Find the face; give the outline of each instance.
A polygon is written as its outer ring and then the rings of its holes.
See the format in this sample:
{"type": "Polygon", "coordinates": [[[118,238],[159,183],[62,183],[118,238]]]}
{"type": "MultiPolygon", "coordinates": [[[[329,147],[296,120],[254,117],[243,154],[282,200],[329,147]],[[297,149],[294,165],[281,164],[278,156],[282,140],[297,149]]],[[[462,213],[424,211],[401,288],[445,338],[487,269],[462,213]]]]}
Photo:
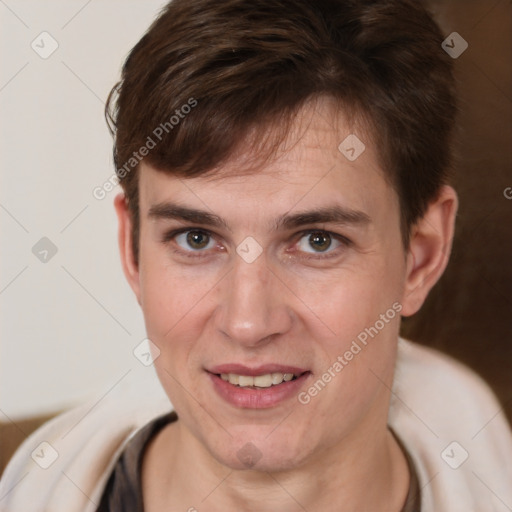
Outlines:
{"type": "Polygon", "coordinates": [[[181,428],[215,460],[232,468],[250,467],[273,471],[290,469],[325,457],[348,439],[367,438],[378,428],[385,427],[403,296],[406,260],[401,240],[398,197],[378,167],[376,149],[363,133],[349,127],[341,116],[334,120],[328,103],[305,107],[285,148],[271,162],[244,176],[234,176],[245,165],[242,157],[223,166],[213,178],[177,179],[142,164],[140,175],[140,263],[131,283],[143,310],[148,336],[161,352],[155,363],[159,379],[178,413],[181,428]],[[352,162],[337,147],[352,132],[365,143],[365,150],[352,162]]]}

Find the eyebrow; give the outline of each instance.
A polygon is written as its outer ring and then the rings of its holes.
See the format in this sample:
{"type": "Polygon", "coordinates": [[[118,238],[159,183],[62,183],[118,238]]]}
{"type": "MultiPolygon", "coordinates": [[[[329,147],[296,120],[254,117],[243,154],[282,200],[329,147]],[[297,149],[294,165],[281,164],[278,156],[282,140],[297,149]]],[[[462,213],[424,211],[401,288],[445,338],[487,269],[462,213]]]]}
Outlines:
{"type": "MultiPolygon", "coordinates": [[[[328,223],[343,225],[365,225],[371,223],[371,218],[365,212],[351,209],[338,205],[333,205],[291,214],[287,213],[279,217],[274,221],[273,230],[276,231],[296,228],[307,224],[328,223]]],[[[150,207],[148,214],[149,218],[160,219],[172,219],[186,221],[192,223],[205,225],[216,228],[224,228],[231,232],[232,230],[224,219],[212,213],[179,205],[171,202],[159,203],[150,207]]]]}

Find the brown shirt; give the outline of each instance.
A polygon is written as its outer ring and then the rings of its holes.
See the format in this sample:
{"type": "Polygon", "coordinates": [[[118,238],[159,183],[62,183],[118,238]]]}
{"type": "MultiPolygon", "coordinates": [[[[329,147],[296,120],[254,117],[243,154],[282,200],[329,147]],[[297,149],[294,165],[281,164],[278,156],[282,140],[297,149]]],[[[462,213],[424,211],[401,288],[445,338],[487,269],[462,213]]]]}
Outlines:
{"type": "MultiPolygon", "coordinates": [[[[173,411],[153,420],[136,433],[129,441],[118,459],[110,476],[100,502],[97,512],[144,512],[141,478],[141,470],[144,451],[151,440],[160,430],[168,424],[177,420],[177,413],[173,411]]],[[[411,477],[409,490],[405,504],[401,512],[421,512],[421,495],[416,471],[413,461],[398,436],[392,432],[403,451],[407,460],[411,477]]]]}

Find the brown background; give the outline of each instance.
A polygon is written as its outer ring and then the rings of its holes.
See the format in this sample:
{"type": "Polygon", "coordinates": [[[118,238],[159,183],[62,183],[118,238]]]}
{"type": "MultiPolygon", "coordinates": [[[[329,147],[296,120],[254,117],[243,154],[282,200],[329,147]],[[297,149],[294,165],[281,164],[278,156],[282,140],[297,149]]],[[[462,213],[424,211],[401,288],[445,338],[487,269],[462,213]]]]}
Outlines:
{"type": "Polygon", "coordinates": [[[455,62],[460,98],[461,114],[459,120],[458,160],[454,185],[458,191],[460,203],[452,258],[446,272],[434,289],[419,313],[403,322],[402,332],[405,337],[446,352],[470,366],[490,384],[502,403],[504,412],[512,423],[512,200],[504,198],[504,190],[512,185],[512,4],[509,0],[493,1],[452,0],[448,1],[437,0],[427,2],[446,36],[456,31],[469,43],[468,48],[455,62]]]}

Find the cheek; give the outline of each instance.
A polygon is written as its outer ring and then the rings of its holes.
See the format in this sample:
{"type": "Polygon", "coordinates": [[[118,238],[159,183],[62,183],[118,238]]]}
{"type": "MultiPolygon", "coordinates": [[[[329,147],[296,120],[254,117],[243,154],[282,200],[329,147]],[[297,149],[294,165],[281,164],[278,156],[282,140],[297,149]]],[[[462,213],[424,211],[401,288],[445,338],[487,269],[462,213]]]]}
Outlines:
{"type": "Polygon", "coordinates": [[[177,362],[186,359],[188,352],[194,347],[194,341],[200,339],[201,330],[204,326],[204,319],[208,316],[215,293],[214,289],[219,276],[210,270],[197,268],[201,265],[179,265],[173,264],[167,252],[154,244],[147,243],[141,251],[140,264],[140,277],[141,303],[148,336],[159,348],[166,361],[176,366],[177,362]]]}
{"type": "MultiPolygon", "coordinates": [[[[312,319],[318,319],[323,328],[315,330],[327,345],[329,354],[336,354],[367,328],[374,325],[400,298],[402,278],[400,269],[389,259],[377,257],[363,266],[355,268],[344,268],[326,275],[317,274],[313,280],[296,277],[294,286],[289,286],[297,291],[306,306],[313,312],[312,319]]],[[[399,319],[395,309],[392,309],[385,320],[399,319]]]]}
{"type": "Polygon", "coordinates": [[[317,339],[317,355],[321,355],[321,364],[317,366],[315,381],[322,380],[327,384],[320,383],[304,398],[305,402],[310,398],[317,415],[329,423],[341,421],[340,426],[350,417],[354,419],[370,404],[382,385],[380,378],[385,381],[391,378],[396,348],[396,341],[399,329],[401,306],[399,302],[401,281],[401,269],[396,264],[396,258],[377,257],[367,266],[338,273],[337,277],[304,289],[303,293],[323,326],[321,331],[330,333],[317,339]],[[347,415],[343,421],[342,415],[347,415]]]}
{"type": "Polygon", "coordinates": [[[191,303],[194,298],[194,290],[189,283],[184,283],[176,268],[169,264],[169,259],[164,250],[146,241],[146,245],[141,244],[140,263],[140,283],[141,303],[148,335],[163,351],[167,346],[166,340],[172,338],[175,330],[179,328],[181,322],[186,322],[188,310],[191,310],[191,303]]]}

